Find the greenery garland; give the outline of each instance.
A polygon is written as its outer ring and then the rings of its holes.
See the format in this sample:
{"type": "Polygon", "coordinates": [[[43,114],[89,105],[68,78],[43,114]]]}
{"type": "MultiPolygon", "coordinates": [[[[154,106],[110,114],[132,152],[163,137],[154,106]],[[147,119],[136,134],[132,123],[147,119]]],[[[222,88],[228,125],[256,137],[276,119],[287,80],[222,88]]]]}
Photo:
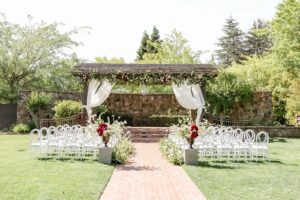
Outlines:
{"type": "Polygon", "coordinates": [[[111,73],[103,74],[93,73],[93,71],[90,75],[80,74],[82,75],[76,74],[79,76],[84,80],[93,79],[101,80],[105,80],[105,79],[113,83],[118,84],[134,84],[138,85],[142,84],[149,85],[159,85],[170,84],[173,82],[178,85],[182,84],[183,82],[187,81],[188,84],[200,84],[202,87],[206,82],[206,81],[215,76],[217,74],[195,73],[197,72],[185,73],[172,74],[170,73],[153,73],[147,72],[138,74],[128,73],[111,73]]]}

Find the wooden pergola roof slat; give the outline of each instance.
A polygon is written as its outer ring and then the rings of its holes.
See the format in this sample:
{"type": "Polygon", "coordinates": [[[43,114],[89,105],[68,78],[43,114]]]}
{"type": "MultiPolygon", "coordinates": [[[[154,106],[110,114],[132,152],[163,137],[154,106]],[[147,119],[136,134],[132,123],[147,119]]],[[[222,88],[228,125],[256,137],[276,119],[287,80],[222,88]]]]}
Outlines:
{"type": "Polygon", "coordinates": [[[91,74],[107,74],[111,73],[116,74],[131,74],[154,73],[168,73],[172,74],[189,73],[195,72],[196,73],[200,73],[209,74],[214,73],[218,70],[211,65],[207,64],[113,64],[93,63],[83,63],[73,67],[72,72],[75,75],[86,74],[84,75],[91,74]]]}

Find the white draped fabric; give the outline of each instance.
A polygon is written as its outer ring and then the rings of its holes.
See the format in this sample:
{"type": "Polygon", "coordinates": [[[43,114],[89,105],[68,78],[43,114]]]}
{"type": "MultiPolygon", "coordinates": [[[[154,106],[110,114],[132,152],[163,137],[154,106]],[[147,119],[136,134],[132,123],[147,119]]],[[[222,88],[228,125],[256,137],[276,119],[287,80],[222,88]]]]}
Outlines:
{"type": "Polygon", "coordinates": [[[89,84],[88,90],[87,101],[87,105],[84,105],[87,111],[89,123],[91,121],[92,113],[92,108],[95,107],[99,106],[107,99],[111,92],[113,85],[107,80],[101,81],[103,82],[93,79],[92,79],[89,84]]]}
{"type": "Polygon", "coordinates": [[[176,85],[175,83],[172,83],[173,91],[175,95],[177,100],[181,106],[187,109],[197,109],[197,112],[196,123],[199,124],[202,111],[205,106],[205,103],[201,89],[198,85],[190,85],[186,83],[188,82],[184,82],[184,83],[180,85],[176,85]]]}

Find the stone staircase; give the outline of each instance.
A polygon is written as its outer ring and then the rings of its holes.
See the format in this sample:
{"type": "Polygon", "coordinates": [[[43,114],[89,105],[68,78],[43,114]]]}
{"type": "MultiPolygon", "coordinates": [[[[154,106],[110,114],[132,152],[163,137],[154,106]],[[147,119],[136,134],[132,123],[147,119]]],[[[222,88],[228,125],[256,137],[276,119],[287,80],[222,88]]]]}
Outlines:
{"type": "Polygon", "coordinates": [[[128,127],[128,129],[127,130],[131,132],[131,140],[134,142],[146,143],[150,143],[159,142],[160,139],[166,137],[167,137],[169,128],[167,127],[128,127]]]}

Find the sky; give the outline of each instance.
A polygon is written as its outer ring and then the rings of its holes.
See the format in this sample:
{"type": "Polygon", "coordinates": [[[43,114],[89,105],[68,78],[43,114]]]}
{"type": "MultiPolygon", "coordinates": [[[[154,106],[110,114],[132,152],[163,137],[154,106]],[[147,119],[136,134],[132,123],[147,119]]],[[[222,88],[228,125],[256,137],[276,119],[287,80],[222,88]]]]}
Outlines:
{"type": "Polygon", "coordinates": [[[159,29],[162,38],[169,34],[175,29],[182,32],[184,37],[188,40],[193,50],[208,51],[202,57],[202,62],[207,61],[210,57],[212,51],[217,49],[216,42],[222,35],[222,29],[226,18],[232,17],[238,20],[243,31],[247,31],[252,25],[254,20],[258,18],[269,20],[273,18],[276,11],[276,6],[283,0],[83,0],[10,0],[1,0],[0,12],[5,14],[9,21],[22,24],[26,23],[28,13],[38,22],[42,20],[48,23],[55,22],[61,22],[65,24],[67,28],[86,26],[90,27],[89,33],[83,32],[76,36],[75,39],[83,43],[83,45],[74,49],[79,57],[88,61],[92,62],[96,56],[117,57],[123,57],[126,62],[134,62],[139,45],[144,31],[151,32],[154,25],[159,29]]]}

